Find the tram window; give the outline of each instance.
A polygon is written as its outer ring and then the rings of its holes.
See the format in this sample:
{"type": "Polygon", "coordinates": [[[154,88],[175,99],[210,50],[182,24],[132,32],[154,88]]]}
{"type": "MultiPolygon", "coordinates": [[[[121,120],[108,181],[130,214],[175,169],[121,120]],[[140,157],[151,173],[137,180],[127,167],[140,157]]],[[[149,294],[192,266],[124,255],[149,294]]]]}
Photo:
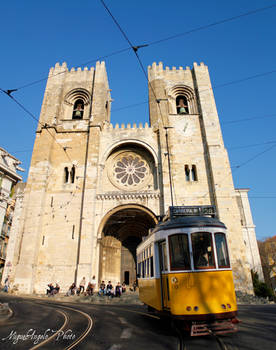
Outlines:
{"type": "Polygon", "coordinates": [[[161,244],[160,242],[159,249],[160,261],[160,265],[161,271],[167,271],[168,269],[167,259],[166,242],[162,242],[161,244]]]}
{"type": "Polygon", "coordinates": [[[147,277],[147,268],[146,259],[144,262],[144,277],[147,277]]]}
{"type": "Polygon", "coordinates": [[[145,275],[145,261],[143,261],[142,264],[142,276],[144,279],[145,275]]]}
{"type": "Polygon", "coordinates": [[[166,243],[164,243],[162,244],[163,260],[163,267],[166,272],[168,269],[167,258],[167,254],[166,243]]]}
{"type": "Polygon", "coordinates": [[[140,262],[136,265],[138,265],[137,268],[137,274],[141,276],[141,263],[140,262]]]}
{"type": "Polygon", "coordinates": [[[169,237],[170,258],[171,268],[171,269],[176,270],[180,269],[181,270],[189,270],[191,269],[190,260],[189,250],[188,235],[186,234],[177,234],[169,237]]]}
{"type": "Polygon", "coordinates": [[[154,273],[153,260],[153,256],[151,256],[150,259],[150,277],[154,277],[154,273]]]}
{"type": "Polygon", "coordinates": [[[149,270],[149,259],[146,260],[147,264],[147,275],[149,278],[149,273],[150,275],[149,270]]]}
{"type": "Polygon", "coordinates": [[[218,267],[221,268],[230,267],[230,263],[229,258],[226,241],[225,235],[222,233],[215,233],[215,242],[216,246],[218,263],[218,267]]]}
{"type": "Polygon", "coordinates": [[[213,249],[212,241],[212,237],[211,233],[203,232],[199,232],[197,233],[193,233],[192,236],[192,243],[193,251],[194,265],[195,269],[200,269],[215,268],[213,249]]]}

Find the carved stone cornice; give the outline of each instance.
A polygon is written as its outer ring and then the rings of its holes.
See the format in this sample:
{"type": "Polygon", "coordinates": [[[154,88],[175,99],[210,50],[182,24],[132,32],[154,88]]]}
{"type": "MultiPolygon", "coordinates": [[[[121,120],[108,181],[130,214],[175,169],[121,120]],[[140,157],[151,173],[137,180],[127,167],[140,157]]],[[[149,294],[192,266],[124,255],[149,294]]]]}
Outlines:
{"type": "Polygon", "coordinates": [[[105,192],[107,193],[98,194],[96,195],[96,199],[99,200],[119,200],[142,199],[156,199],[160,198],[160,193],[158,192],[110,192],[105,192]]]}

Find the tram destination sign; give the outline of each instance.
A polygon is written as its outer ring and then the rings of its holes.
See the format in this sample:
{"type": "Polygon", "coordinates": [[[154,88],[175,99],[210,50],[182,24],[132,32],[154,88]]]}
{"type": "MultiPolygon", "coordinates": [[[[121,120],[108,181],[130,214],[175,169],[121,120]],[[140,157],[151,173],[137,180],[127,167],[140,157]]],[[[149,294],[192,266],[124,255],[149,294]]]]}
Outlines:
{"type": "Polygon", "coordinates": [[[169,217],[184,216],[207,216],[205,215],[212,216],[216,216],[216,210],[215,206],[173,206],[169,207],[169,217]]]}

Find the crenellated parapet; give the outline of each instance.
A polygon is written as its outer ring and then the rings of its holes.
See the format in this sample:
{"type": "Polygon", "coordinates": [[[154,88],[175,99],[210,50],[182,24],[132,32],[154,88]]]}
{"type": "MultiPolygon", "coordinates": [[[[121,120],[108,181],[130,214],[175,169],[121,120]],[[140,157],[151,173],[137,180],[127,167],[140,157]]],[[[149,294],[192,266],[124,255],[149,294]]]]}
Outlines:
{"type": "MultiPolygon", "coordinates": [[[[67,73],[75,73],[82,72],[93,71],[95,67],[91,67],[90,69],[87,67],[81,68],[83,67],[76,67],[78,68],[73,67],[69,70],[66,62],[64,62],[61,64],[58,62],[57,62],[54,67],[51,67],[49,73],[49,77],[51,77],[58,74],[67,73]]],[[[104,62],[99,62],[100,64],[104,64],[104,62]]]]}
{"type": "Polygon", "coordinates": [[[187,78],[192,76],[192,72],[195,68],[198,69],[206,69],[207,67],[202,61],[199,65],[195,62],[193,63],[193,67],[191,68],[187,65],[184,69],[181,65],[177,68],[174,66],[171,68],[167,66],[164,69],[162,61],[161,63],[160,61],[157,65],[155,61],[151,66],[148,66],[148,73],[149,81],[156,80],[154,79],[177,80],[181,80],[185,81],[187,78]]]}
{"type": "Polygon", "coordinates": [[[50,69],[40,117],[40,123],[38,126],[38,132],[41,132],[41,126],[46,124],[52,126],[59,125],[63,130],[68,127],[60,124],[71,122],[75,125],[78,118],[80,126],[84,123],[79,119],[90,119],[90,110],[94,114],[96,123],[110,119],[111,98],[106,69],[105,62],[97,61],[95,67],[90,68],[86,67],[68,68],[66,62],[61,63],[57,63],[50,69]],[[75,116],[77,105],[80,105],[80,116],[75,116]],[[91,101],[93,95],[92,108],[91,101]]]}

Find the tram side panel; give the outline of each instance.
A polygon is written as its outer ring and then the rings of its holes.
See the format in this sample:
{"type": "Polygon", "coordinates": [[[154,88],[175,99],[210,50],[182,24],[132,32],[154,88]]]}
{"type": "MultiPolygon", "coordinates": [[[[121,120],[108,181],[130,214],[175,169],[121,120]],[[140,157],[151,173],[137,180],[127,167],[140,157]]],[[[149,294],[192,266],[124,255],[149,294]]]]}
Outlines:
{"type": "Polygon", "coordinates": [[[162,310],[161,293],[161,285],[160,278],[140,278],[139,281],[139,297],[141,301],[147,305],[152,307],[157,310],[160,311],[162,310]]]}
{"type": "Polygon", "coordinates": [[[162,290],[160,277],[159,256],[159,250],[158,246],[155,241],[155,235],[152,235],[149,239],[142,244],[137,250],[138,262],[138,271],[140,278],[138,278],[139,292],[139,298],[142,302],[151,307],[159,311],[163,310],[162,299],[162,290]]]}

